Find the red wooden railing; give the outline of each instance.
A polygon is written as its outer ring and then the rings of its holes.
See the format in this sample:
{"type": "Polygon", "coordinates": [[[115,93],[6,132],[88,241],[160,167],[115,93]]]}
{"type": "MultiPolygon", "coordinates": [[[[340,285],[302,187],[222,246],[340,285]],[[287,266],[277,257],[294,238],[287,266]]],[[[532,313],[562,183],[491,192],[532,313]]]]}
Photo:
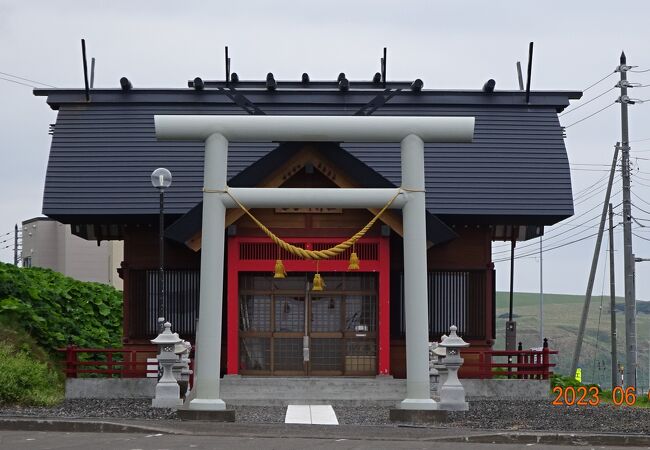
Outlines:
{"type": "MultiPolygon", "coordinates": [[[[546,346],[542,351],[530,350],[516,350],[510,351],[465,349],[460,351],[464,361],[459,374],[461,378],[470,378],[487,379],[498,378],[521,379],[548,379],[553,373],[550,369],[556,365],[550,362],[550,356],[558,354],[557,350],[550,350],[546,346]]],[[[151,350],[79,348],[75,346],[69,346],[64,349],[59,349],[65,356],[65,365],[64,372],[67,378],[92,377],[139,378],[146,377],[148,373],[157,374],[157,369],[148,370],[146,358],[155,357],[155,352],[151,350]]],[[[193,354],[191,354],[191,363],[193,363],[193,354]]]]}
{"type": "Polygon", "coordinates": [[[464,361],[460,371],[460,377],[467,378],[489,379],[496,378],[521,379],[548,379],[553,373],[550,369],[556,365],[550,362],[550,355],[555,355],[559,352],[545,347],[541,351],[533,350],[480,350],[464,349],[460,351],[464,361]]]}
{"type": "Polygon", "coordinates": [[[148,373],[158,374],[157,368],[148,370],[146,359],[156,357],[156,351],[131,349],[114,349],[80,348],[72,345],[60,350],[65,356],[65,365],[64,372],[67,378],[76,378],[90,375],[96,377],[137,378],[146,377],[148,373]]]}

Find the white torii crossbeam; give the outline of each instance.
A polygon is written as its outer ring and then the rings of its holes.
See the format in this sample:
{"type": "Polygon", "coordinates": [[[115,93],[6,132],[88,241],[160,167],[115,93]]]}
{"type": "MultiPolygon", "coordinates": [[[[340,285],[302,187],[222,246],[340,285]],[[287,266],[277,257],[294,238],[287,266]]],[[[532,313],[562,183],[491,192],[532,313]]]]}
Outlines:
{"type": "Polygon", "coordinates": [[[227,208],[237,207],[226,190],[249,207],[273,208],[296,207],[314,207],[372,208],[384,206],[396,193],[395,189],[321,189],[227,188],[227,158],[229,142],[282,141],[328,142],[401,142],[402,191],[390,207],[403,209],[404,278],[407,381],[407,397],[397,407],[404,409],[428,410],[437,409],[437,403],[431,399],[429,378],[425,201],[424,142],[472,142],[474,128],[474,117],[266,116],[223,116],[155,115],[156,138],[163,140],[204,141],[205,149],[200,294],[199,315],[201,322],[196,339],[197,348],[195,382],[195,397],[188,406],[192,410],[224,410],[226,405],[220,398],[220,369],[222,322],[225,212],[227,208]]]}

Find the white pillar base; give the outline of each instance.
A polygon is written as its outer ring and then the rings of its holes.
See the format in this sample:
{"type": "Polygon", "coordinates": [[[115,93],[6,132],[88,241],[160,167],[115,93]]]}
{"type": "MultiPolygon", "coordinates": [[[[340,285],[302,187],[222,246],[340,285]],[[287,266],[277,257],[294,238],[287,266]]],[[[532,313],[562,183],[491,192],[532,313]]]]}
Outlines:
{"type": "Polygon", "coordinates": [[[220,399],[204,399],[196,398],[191,400],[189,404],[187,409],[191,410],[212,411],[219,411],[226,410],[226,405],[224,401],[220,399]]]}
{"type": "Polygon", "coordinates": [[[399,409],[414,410],[439,410],[439,404],[432,399],[411,399],[407,398],[400,402],[397,406],[399,409]]]}

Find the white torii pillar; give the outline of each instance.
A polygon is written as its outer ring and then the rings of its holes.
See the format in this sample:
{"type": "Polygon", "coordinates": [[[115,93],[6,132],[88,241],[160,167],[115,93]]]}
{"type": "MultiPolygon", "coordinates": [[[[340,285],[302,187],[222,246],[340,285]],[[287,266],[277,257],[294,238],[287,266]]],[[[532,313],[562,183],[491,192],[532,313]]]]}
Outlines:
{"type": "Polygon", "coordinates": [[[220,398],[219,386],[221,350],[225,215],[227,207],[237,207],[224,190],[228,190],[248,207],[330,207],[367,208],[384,206],[395,194],[395,189],[311,189],[227,188],[227,155],[229,142],[283,141],[378,142],[401,142],[402,192],[393,204],[392,208],[403,208],[403,223],[407,388],[407,396],[398,406],[403,409],[429,410],[437,408],[437,403],[431,399],[429,379],[427,280],[424,163],[424,142],[471,142],[474,129],[474,117],[263,116],[222,116],[156,115],[154,119],[157,139],[167,140],[205,141],[205,151],[199,319],[201,323],[196,340],[197,346],[195,384],[196,395],[189,405],[192,410],[224,410],[226,406],[220,398]]]}

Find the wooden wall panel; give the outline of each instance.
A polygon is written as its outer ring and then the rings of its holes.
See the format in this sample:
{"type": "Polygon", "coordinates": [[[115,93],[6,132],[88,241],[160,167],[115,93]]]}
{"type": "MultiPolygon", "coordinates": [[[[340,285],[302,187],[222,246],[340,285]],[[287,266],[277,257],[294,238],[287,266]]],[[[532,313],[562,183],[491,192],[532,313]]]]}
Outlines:
{"type": "Polygon", "coordinates": [[[480,228],[456,228],[455,230],[460,237],[447,243],[438,245],[431,248],[428,252],[428,266],[429,270],[458,269],[484,269],[490,265],[491,261],[491,230],[485,226],[480,228]]]}
{"type": "MultiPolygon", "coordinates": [[[[144,226],[128,226],[125,228],[124,243],[124,261],[131,268],[157,268],[159,265],[159,237],[157,228],[144,226]]],[[[200,267],[200,253],[195,252],[188,248],[184,245],[166,240],[165,245],[165,267],[177,269],[192,269],[200,267]]]]}

